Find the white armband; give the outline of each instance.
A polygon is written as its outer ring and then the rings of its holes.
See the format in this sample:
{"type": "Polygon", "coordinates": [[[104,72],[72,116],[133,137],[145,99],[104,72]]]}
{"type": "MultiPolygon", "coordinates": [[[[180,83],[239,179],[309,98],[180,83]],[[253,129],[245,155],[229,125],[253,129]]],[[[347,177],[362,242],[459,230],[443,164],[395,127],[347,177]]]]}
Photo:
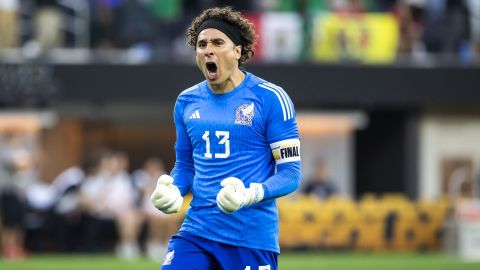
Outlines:
{"type": "Polygon", "coordinates": [[[270,144],[273,156],[275,160],[277,165],[288,162],[293,162],[301,160],[300,153],[300,139],[288,139],[284,140],[270,144]]]}

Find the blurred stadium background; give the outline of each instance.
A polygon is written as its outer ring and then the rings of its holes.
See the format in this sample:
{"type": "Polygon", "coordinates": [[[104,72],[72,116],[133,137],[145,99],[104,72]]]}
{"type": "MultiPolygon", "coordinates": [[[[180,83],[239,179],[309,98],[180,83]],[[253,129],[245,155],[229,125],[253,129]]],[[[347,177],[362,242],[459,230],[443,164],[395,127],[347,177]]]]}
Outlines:
{"type": "Polygon", "coordinates": [[[173,166],[175,133],[172,118],[173,103],[180,91],[203,79],[194,64],[193,50],[185,45],[184,32],[193,17],[207,7],[229,5],[240,10],[254,22],[260,37],[254,59],[246,69],[285,88],[295,103],[302,142],[303,175],[302,186],[297,192],[278,201],[280,219],[281,269],[478,269],[480,256],[480,29],[480,0],[231,0],[0,0],[0,180],[2,223],[13,217],[20,221],[18,227],[0,226],[2,242],[1,269],[71,269],[78,264],[79,268],[151,269],[159,266],[160,244],[155,257],[155,242],[174,231],[182,219],[182,214],[169,218],[156,216],[142,206],[142,196],[148,193],[149,181],[164,170],[169,171],[173,166]],[[20,208],[9,199],[12,194],[20,198],[20,208]],[[156,223],[161,232],[150,230],[156,223]],[[135,261],[131,264],[122,263],[125,259],[135,261]]]}

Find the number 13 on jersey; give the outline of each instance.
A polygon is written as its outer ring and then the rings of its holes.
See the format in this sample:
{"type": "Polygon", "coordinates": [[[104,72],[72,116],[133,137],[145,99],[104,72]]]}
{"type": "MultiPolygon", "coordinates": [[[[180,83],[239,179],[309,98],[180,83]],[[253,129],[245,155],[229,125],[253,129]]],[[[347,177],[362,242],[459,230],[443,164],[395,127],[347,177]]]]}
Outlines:
{"type": "Polygon", "coordinates": [[[206,144],[206,150],[204,154],[205,158],[227,158],[230,154],[230,146],[229,135],[229,131],[215,131],[215,135],[219,140],[218,144],[220,145],[224,145],[225,149],[223,153],[215,153],[213,156],[211,152],[210,136],[210,132],[206,130],[202,136],[202,138],[206,144]]]}

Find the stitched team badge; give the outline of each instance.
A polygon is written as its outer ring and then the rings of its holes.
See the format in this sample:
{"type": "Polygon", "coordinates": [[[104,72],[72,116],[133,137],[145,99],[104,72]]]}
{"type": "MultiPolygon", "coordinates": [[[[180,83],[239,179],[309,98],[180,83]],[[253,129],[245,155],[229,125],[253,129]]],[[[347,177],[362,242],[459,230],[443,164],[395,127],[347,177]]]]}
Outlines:
{"type": "Polygon", "coordinates": [[[235,124],[246,125],[251,126],[252,124],[252,120],[254,116],[254,104],[253,102],[250,104],[243,104],[238,107],[237,107],[236,111],[235,124]]]}

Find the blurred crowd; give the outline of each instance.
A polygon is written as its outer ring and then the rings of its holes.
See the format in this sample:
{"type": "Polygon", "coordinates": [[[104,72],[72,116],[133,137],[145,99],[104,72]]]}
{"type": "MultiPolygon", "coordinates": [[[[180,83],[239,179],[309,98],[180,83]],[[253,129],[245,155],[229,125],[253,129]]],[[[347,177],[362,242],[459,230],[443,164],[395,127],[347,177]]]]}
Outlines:
{"type": "MultiPolygon", "coordinates": [[[[21,48],[24,55],[30,57],[36,57],[54,48],[90,48],[108,52],[117,49],[128,50],[130,56],[137,61],[191,61],[192,50],[185,46],[184,33],[192,18],[208,7],[230,5],[254,18],[260,14],[293,14],[298,22],[301,35],[286,34],[286,38],[276,37],[265,42],[289,43],[288,39],[299,39],[295,45],[300,52],[294,56],[294,61],[320,61],[314,57],[314,40],[323,33],[312,28],[314,18],[320,13],[332,13],[355,19],[358,25],[362,24],[362,14],[378,13],[389,14],[395,18],[398,35],[395,39],[396,59],[424,59],[426,55],[434,55],[443,59],[471,63],[480,59],[480,1],[472,0],[244,0],[240,1],[214,0],[93,0],[85,1],[63,0],[0,0],[0,49],[11,48],[21,48]]],[[[283,54],[279,53],[272,60],[285,61],[283,54]]],[[[340,46],[349,38],[341,37],[340,46]]],[[[286,47],[287,51],[296,49],[286,47]]],[[[261,55],[257,60],[264,60],[261,55]]],[[[258,20],[254,20],[259,28],[258,20]]]]}
{"type": "Polygon", "coordinates": [[[94,253],[115,251],[119,257],[130,260],[138,258],[144,254],[154,260],[161,260],[166,249],[166,244],[171,234],[178,230],[179,221],[178,216],[166,215],[155,209],[148,198],[155,187],[158,176],[164,173],[165,169],[161,159],[153,157],[146,160],[142,168],[129,173],[129,160],[127,154],[121,151],[103,150],[88,155],[81,164],[66,169],[52,180],[41,179],[38,173],[40,158],[36,155],[37,149],[32,148],[32,138],[28,133],[16,132],[4,132],[1,137],[0,154],[0,232],[2,257],[6,260],[16,260],[24,258],[27,252],[72,252],[94,253]]]}

